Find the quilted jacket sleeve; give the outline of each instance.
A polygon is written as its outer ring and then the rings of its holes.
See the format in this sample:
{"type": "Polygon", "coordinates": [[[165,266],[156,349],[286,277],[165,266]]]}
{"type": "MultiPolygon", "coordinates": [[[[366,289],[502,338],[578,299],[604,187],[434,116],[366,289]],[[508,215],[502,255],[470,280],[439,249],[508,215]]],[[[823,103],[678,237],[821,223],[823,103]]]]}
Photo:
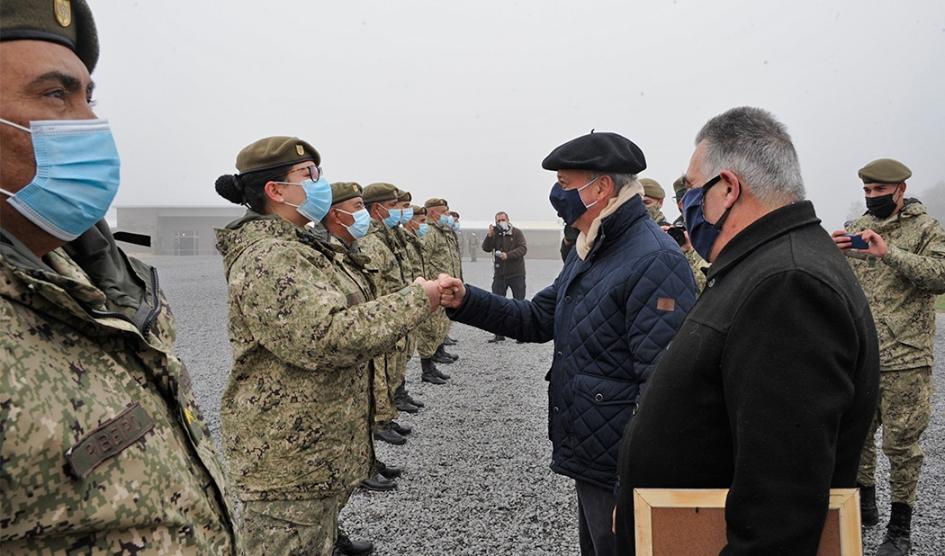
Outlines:
{"type": "Polygon", "coordinates": [[[474,326],[486,331],[529,342],[546,342],[554,338],[554,319],[557,285],[557,281],[534,296],[532,300],[517,300],[501,297],[467,284],[466,289],[467,293],[462,305],[457,310],[448,310],[447,315],[453,320],[474,326]]]}
{"type": "Polygon", "coordinates": [[[640,261],[639,279],[629,283],[626,299],[625,326],[629,351],[632,355],[633,375],[641,377],[640,394],[645,390],[647,382],[663,351],[673,338],[696,300],[696,287],[687,259],[680,253],[669,251],[659,251],[647,260],[640,261]]]}

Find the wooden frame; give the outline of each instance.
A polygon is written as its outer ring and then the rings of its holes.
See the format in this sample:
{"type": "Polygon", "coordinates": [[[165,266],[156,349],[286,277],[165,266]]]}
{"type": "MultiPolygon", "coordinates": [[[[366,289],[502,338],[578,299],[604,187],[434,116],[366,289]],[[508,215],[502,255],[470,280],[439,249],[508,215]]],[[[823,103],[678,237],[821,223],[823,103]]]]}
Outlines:
{"type": "MultiPolygon", "coordinates": [[[[717,555],[727,542],[724,524],[724,510],[728,489],[634,489],[634,507],[636,550],[637,556],[678,556],[717,555]],[[674,526],[684,528],[691,534],[683,538],[672,538],[675,532],[674,526]],[[664,510],[682,510],[679,512],[668,512],[664,510]],[[658,528],[654,533],[654,522],[658,528]],[[698,524],[694,528],[687,524],[698,524]],[[669,549],[666,544],[676,546],[669,549]]],[[[862,556],[862,544],[859,505],[859,493],[857,489],[831,489],[826,523],[818,555],[862,556]]]]}

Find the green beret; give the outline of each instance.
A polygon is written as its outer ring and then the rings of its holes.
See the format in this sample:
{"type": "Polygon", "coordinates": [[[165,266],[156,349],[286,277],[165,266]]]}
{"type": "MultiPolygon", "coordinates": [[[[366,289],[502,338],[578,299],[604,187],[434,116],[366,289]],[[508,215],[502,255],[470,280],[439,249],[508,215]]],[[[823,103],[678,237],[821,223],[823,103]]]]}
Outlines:
{"type": "Polygon", "coordinates": [[[685,194],[688,189],[688,183],[685,175],[681,175],[678,179],[674,181],[673,185],[675,197],[676,200],[681,200],[685,194]]]}
{"type": "Polygon", "coordinates": [[[313,161],[317,167],[320,163],[320,155],[310,144],[296,137],[274,136],[258,140],[243,148],[237,156],[236,165],[241,174],[245,174],[293,165],[305,161],[313,161]]]}
{"type": "Polygon", "coordinates": [[[426,215],[426,209],[427,208],[414,205],[410,206],[413,210],[414,216],[421,215],[426,215]]]}
{"type": "Polygon", "coordinates": [[[363,197],[365,204],[369,204],[379,202],[394,201],[398,200],[398,188],[392,184],[386,183],[373,183],[364,188],[363,197]]]}
{"type": "Polygon", "coordinates": [[[436,207],[441,206],[448,207],[448,204],[446,200],[441,198],[432,198],[425,201],[424,207],[428,209],[432,207],[436,207]]]}
{"type": "Polygon", "coordinates": [[[644,196],[650,197],[656,199],[662,199],[666,196],[664,190],[658,182],[649,178],[643,178],[639,180],[644,189],[644,196]]]}
{"type": "Polygon", "coordinates": [[[911,177],[912,173],[910,169],[900,162],[893,159],[878,159],[869,163],[858,171],[858,175],[862,180],[864,184],[874,183],[881,184],[897,184],[905,181],[911,177]]]}
{"type": "Polygon", "coordinates": [[[358,183],[352,182],[336,182],[331,184],[332,196],[332,205],[344,202],[354,198],[362,197],[363,195],[362,187],[358,183]]]}
{"type": "Polygon", "coordinates": [[[412,196],[410,192],[404,191],[398,189],[398,195],[397,200],[400,202],[412,202],[412,196]]]}
{"type": "Polygon", "coordinates": [[[85,0],[3,0],[0,4],[0,41],[25,40],[36,40],[56,43],[72,50],[85,65],[91,74],[99,58],[99,46],[96,28],[91,11],[85,0]]]}

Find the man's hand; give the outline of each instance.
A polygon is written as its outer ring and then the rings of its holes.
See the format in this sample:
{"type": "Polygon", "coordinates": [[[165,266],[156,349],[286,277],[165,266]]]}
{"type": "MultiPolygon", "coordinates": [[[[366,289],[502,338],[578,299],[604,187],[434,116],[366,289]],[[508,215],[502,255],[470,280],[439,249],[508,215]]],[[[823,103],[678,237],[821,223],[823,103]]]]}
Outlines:
{"type": "Polygon", "coordinates": [[[441,304],[441,289],[438,281],[434,280],[427,280],[421,277],[417,277],[413,284],[418,284],[422,286],[429,302],[431,313],[441,304]]]}
{"type": "MultiPolygon", "coordinates": [[[[860,232],[861,238],[868,243],[869,249],[858,249],[853,251],[860,253],[869,254],[881,258],[885,256],[888,251],[888,247],[884,239],[877,233],[872,230],[868,229],[860,232]]],[[[846,230],[838,230],[831,234],[832,238],[835,243],[841,250],[845,251],[852,248],[852,239],[848,236],[846,230]]]]}
{"type": "Polygon", "coordinates": [[[487,235],[487,237],[491,237],[494,235],[495,227],[494,225],[490,224],[488,228],[487,235]]]}
{"type": "Polygon", "coordinates": [[[461,280],[450,276],[444,273],[440,273],[437,280],[439,288],[441,292],[440,303],[443,307],[454,309],[460,306],[466,294],[465,286],[461,280]]]}
{"type": "Polygon", "coordinates": [[[497,257],[502,260],[507,260],[508,256],[508,254],[504,252],[499,251],[498,253],[497,251],[497,257]]]}
{"type": "MultiPolygon", "coordinates": [[[[693,249],[690,240],[687,229],[682,229],[683,234],[685,239],[685,243],[679,246],[684,253],[690,252],[693,249]]],[[[666,232],[673,226],[667,225],[661,225],[661,229],[666,232]]]]}

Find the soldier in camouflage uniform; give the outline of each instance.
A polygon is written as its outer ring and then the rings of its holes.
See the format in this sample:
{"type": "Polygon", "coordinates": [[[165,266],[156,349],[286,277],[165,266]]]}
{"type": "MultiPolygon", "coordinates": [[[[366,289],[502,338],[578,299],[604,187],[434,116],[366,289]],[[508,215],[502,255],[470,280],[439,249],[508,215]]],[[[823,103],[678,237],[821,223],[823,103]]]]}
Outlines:
{"type": "MultiPolygon", "coordinates": [[[[375,183],[364,188],[363,200],[372,218],[372,222],[367,235],[359,241],[361,251],[371,259],[371,267],[377,271],[371,273],[372,287],[378,295],[383,295],[401,288],[415,278],[403,241],[396,229],[401,225],[402,215],[398,198],[399,191],[393,184],[375,183]]],[[[396,392],[405,379],[409,343],[406,335],[397,342],[393,350],[375,360],[375,399],[374,438],[397,445],[403,445],[407,439],[396,431],[398,411],[396,404],[396,392]]]]}
{"type": "MultiPolygon", "coordinates": [[[[401,211],[401,224],[393,229],[398,240],[403,247],[403,253],[406,257],[406,261],[411,269],[410,275],[414,277],[426,277],[421,254],[422,246],[419,240],[409,228],[413,223],[414,208],[411,204],[412,193],[398,189],[398,202],[397,206],[401,211]]],[[[395,390],[395,405],[399,411],[410,413],[417,413],[424,404],[413,398],[407,390],[405,378],[395,390]]],[[[417,340],[415,332],[407,336],[407,347],[406,356],[408,362],[416,350],[417,340]]]]}
{"type": "Polygon", "coordinates": [[[193,395],[187,369],[173,352],[175,325],[154,269],[119,250],[106,222],[102,220],[118,187],[118,154],[106,123],[96,121],[90,105],[91,74],[98,56],[97,34],[89,8],[83,0],[69,2],[7,0],[0,7],[0,173],[4,177],[0,197],[0,554],[128,553],[139,554],[237,554],[238,544],[223,474],[208,430],[193,395]],[[44,138],[39,130],[54,120],[61,135],[44,138]]]}
{"type": "Polygon", "coordinates": [[[245,545],[250,554],[331,554],[335,541],[338,511],[351,492],[368,474],[371,459],[369,379],[364,366],[371,358],[389,351],[409,330],[421,322],[439,296],[435,282],[416,283],[371,300],[357,279],[339,269],[345,253],[311,232],[305,225],[322,220],[331,205],[331,189],[318,170],[319,153],[307,143],[294,137],[268,137],[245,147],[238,155],[236,165],[241,174],[220,176],[215,190],[228,201],[248,206],[246,215],[218,231],[218,242],[229,287],[229,331],[234,363],[221,403],[222,436],[230,479],[236,486],[243,504],[245,545]]]}
{"type": "Polygon", "coordinates": [[[846,254],[869,300],[880,343],[880,400],[872,430],[864,447],[858,479],[861,486],[862,519],[865,526],[878,524],[878,513],[875,502],[875,467],[876,453],[874,435],[879,424],[883,426],[882,443],[884,452],[889,459],[892,508],[885,540],[877,553],[882,556],[907,554],[910,548],[911,516],[916,499],[916,489],[923,460],[920,438],[929,421],[931,406],[933,353],[932,346],[935,329],[934,301],[937,294],[945,293],[945,231],[917,199],[905,199],[906,183],[912,172],[899,161],[879,158],[858,171],[866,196],[867,214],[832,234],[836,243],[846,254]],[[858,234],[866,244],[863,249],[856,249],[848,234],[858,234]]]}
{"type": "Polygon", "coordinates": [[[685,229],[682,200],[688,188],[685,174],[673,182],[675,198],[680,215],[673,223],[672,226],[661,226],[665,231],[672,227],[677,228],[684,239],[684,243],[680,246],[693,274],[697,289],[697,293],[702,291],[705,287],[706,283],[706,272],[710,264],[702,258],[693,248],[689,240],[688,233],[685,229]]]}
{"type": "Polygon", "coordinates": [[[643,178],[639,180],[644,188],[643,202],[651,219],[659,225],[663,226],[670,224],[661,211],[665,196],[665,192],[661,186],[657,181],[650,178],[643,178]]]}
{"type": "MultiPolygon", "coordinates": [[[[461,261],[455,232],[450,227],[451,219],[448,214],[449,208],[446,200],[439,198],[431,198],[425,202],[427,231],[423,238],[427,261],[426,270],[430,276],[438,276],[444,274],[457,277],[462,275],[461,261]]],[[[450,323],[444,312],[441,310],[434,313],[421,328],[418,340],[418,352],[421,358],[422,380],[434,384],[441,384],[445,382],[444,375],[436,366],[436,362],[445,363],[453,359],[443,350],[443,342],[447,335],[450,323]]]]}

